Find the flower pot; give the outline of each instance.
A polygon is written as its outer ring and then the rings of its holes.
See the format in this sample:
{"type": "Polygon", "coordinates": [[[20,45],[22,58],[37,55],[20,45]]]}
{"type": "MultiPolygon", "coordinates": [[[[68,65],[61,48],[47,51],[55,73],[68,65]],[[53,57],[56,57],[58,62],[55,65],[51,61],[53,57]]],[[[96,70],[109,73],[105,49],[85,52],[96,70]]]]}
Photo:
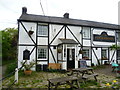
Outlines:
{"type": "Polygon", "coordinates": [[[26,75],[31,75],[32,71],[33,70],[25,70],[24,73],[26,75]]]}
{"type": "Polygon", "coordinates": [[[29,31],[28,34],[31,35],[35,32],[33,31],[29,31]]]}

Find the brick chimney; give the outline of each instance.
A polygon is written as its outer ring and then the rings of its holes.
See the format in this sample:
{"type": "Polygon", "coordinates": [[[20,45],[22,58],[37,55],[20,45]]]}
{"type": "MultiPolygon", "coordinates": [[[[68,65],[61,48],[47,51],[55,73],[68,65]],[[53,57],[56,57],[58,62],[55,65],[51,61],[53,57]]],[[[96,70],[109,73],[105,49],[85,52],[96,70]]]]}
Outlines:
{"type": "Polygon", "coordinates": [[[22,7],[22,14],[27,14],[27,8],[26,7],[22,7]]]}
{"type": "Polygon", "coordinates": [[[64,18],[69,18],[69,13],[66,13],[62,16],[64,16],[64,18]]]}

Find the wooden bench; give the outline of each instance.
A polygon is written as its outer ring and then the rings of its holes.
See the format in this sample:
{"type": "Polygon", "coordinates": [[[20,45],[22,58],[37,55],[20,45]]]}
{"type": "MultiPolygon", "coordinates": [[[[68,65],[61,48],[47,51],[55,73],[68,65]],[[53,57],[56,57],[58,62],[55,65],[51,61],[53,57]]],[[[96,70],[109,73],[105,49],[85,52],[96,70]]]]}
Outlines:
{"type": "Polygon", "coordinates": [[[79,88],[80,88],[79,81],[80,80],[82,80],[82,78],[80,78],[73,76],[67,76],[65,77],[56,78],[52,79],[48,79],[48,83],[49,81],[48,85],[48,89],[51,90],[49,89],[53,86],[55,86],[55,88],[56,90],[58,86],[61,85],[67,84],[70,85],[71,88],[76,88],[73,84],[75,81],[78,87],[79,88]]]}
{"type": "Polygon", "coordinates": [[[94,77],[97,82],[97,78],[95,78],[99,75],[97,74],[90,74],[88,75],[84,75],[83,78],[88,79],[90,77],[94,77]]]}

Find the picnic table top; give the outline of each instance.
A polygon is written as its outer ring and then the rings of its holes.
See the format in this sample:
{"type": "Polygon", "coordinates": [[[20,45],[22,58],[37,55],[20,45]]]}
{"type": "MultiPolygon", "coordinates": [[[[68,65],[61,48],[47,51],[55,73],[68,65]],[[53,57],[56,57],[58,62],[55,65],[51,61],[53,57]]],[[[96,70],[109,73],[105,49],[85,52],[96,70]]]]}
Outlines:
{"type": "Polygon", "coordinates": [[[68,77],[63,77],[50,79],[47,81],[51,81],[49,82],[53,83],[66,82],[67,81],[78,80],[78,77],[72,76],[66,76],[68,77]]]}
{"type": "Polygon", "coordinates": [[[84,71],[89,70],[93,70],[93,68],[89,68],[85,67],[87,68],[80,68],[72,69],[72,71],[84,71]]]}

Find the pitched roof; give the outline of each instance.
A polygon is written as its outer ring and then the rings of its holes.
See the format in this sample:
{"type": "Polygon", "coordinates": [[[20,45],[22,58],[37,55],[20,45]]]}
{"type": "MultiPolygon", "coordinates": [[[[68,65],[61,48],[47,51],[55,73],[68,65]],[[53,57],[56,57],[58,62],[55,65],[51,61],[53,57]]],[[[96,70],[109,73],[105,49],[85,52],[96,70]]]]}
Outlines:
{"type": "Polygon", "coordinates": [[[84,20],[67,18],[62,17],[58,17],[44,16],[40,15],[26,14],[22,14],[18,20],[19,21],[20,20],[24,21],[39,22],[51,23],[58,24],[64,24],[71,25],[84,26],[95,27],[99,28],[114,29],[119,29],[118,26],[119,25],[105,23],[92,21],[84,20]]]}

